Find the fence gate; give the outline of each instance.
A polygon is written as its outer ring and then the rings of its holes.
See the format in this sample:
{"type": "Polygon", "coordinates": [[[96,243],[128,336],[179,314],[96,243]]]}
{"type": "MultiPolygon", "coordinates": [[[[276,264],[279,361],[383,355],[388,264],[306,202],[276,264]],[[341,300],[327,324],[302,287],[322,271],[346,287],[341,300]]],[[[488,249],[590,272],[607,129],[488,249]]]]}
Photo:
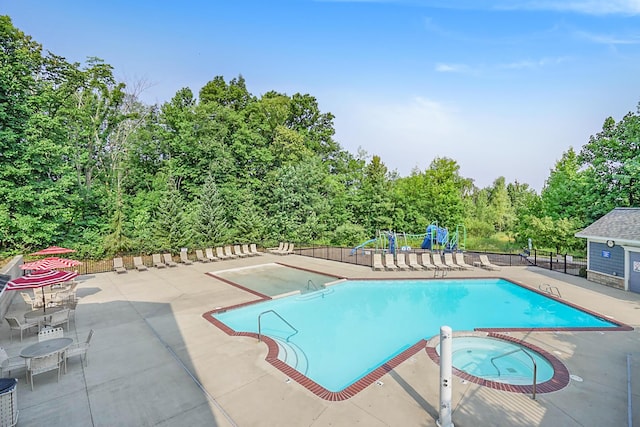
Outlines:
{"type": "Polygon", "coordinates": [[[640,293],[640,252],[628,251],[629,256],[628,277],[629,291],[640,293]]]}

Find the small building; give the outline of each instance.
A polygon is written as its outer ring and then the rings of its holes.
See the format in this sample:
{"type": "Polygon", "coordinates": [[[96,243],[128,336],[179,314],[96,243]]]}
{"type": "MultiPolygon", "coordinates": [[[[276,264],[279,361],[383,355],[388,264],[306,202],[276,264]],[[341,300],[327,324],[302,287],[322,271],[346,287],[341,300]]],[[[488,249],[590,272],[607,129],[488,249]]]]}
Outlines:
{"type": "Polygon", "coordinates": [[[587,238],[587,279],[594,282],[634,292],[640,293],[640,208],[616,208],[611,211],[581,231],[575,234],[576,238],[587,238]]]}

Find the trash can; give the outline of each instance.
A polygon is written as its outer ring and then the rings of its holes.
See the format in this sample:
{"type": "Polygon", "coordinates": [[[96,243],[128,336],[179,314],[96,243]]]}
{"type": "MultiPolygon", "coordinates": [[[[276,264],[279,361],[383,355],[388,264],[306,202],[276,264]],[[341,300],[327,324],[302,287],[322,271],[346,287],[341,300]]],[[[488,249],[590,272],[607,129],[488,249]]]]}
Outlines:
{"type": "Polygon", "coordinates": [[[0,427],[16,426],[18,419],[17,388],[17,384],[18,380],[14,378],[0,378],[0,427]]]}

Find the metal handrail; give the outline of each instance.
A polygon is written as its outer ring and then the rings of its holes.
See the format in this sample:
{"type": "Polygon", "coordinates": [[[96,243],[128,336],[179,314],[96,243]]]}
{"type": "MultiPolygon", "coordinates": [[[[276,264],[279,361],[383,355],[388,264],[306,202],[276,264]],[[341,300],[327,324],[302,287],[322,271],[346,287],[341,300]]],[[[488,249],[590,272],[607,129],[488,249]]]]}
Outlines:
{"type": "Polygon", "coordinates": [[[261,319],[262,315],[269,313],[273,313],[292,329],[296,332],[290,335],[285,339],[288,341],[290,337],[298,333],[299,331],[292,325],[279,314],[275,311],[273,310],[268,310],[263,312],[258,315],[258,340],[261,341],[261,319]]]}
{"type": "Polygon", "coordinates": [[[496,359],[521,351],[527,355],[531,360],[533,364],[533,383],[532,400],[536,398],[537,369],[537,365],[532,355],[523,348],[519,348],[515,349],[503,354],[494,357],[490,359],[491,363],[496,369],[498,373],[498,376],[502,376],[500,370],[494,362],[496,359]]]}
{"type": "Polygon", "coordinates": [[[318,288],[315,284],[311,279],[309,279],[307,285],[307,290],[310,290],[310,285],[312,285],[315,290],[318,290],[318,288]]]}
{"type": "Polygon", "coordinates": [[[554,286],[547,284],[540,284],[538,288],[544,292],[545,292],[557,297],[562,298],[562,297],[559,290],[556,286],[554,286]],[[555,290],[555,293],[552,291],[555,290]]]}

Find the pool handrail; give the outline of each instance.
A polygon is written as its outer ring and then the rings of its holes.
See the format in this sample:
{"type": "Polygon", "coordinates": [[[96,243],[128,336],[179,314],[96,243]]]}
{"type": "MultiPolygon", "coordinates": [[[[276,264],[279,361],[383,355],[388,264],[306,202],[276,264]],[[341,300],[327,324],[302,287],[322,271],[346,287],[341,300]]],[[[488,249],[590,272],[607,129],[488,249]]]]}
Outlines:
{"type": "Polygon", "coordinates": [[[286,341],[288,341],[290,337],[298,333],[299,331],[279,314],[274,310],[271,309],[260,313],[258,316],[258,340],[261,341],[261,319],[262,315],[269,313],[273,313],[292,329],[296,332],[290,335],[286,338],[286,341]]]}
{"type": "Polygon", "coordinates": [[[532,398],[534,401],[536,397],[537,369],[537,365],[532,355],[523,348],[521,347],[516,349],[515,349],[494,357],[490,359],[491,364],[495,367],[498,372],[498,376],[502,375],[501,374],[500,369],[495,365],[494,360],[521,351],[527,355],[531,360],[533,364],[533,383],[532,394],[532,398]]]}
{"type": "Polygon", "coordinates": [[[540,284],[539,287],[540,290],[549,294],[553,296],[557,296],[558,298],[562,298],[562,297],[558,288],[558,287],[550,285],[551,284],[540,284]],[[555,293],[552,291],[555,290],[555,293]]]}

